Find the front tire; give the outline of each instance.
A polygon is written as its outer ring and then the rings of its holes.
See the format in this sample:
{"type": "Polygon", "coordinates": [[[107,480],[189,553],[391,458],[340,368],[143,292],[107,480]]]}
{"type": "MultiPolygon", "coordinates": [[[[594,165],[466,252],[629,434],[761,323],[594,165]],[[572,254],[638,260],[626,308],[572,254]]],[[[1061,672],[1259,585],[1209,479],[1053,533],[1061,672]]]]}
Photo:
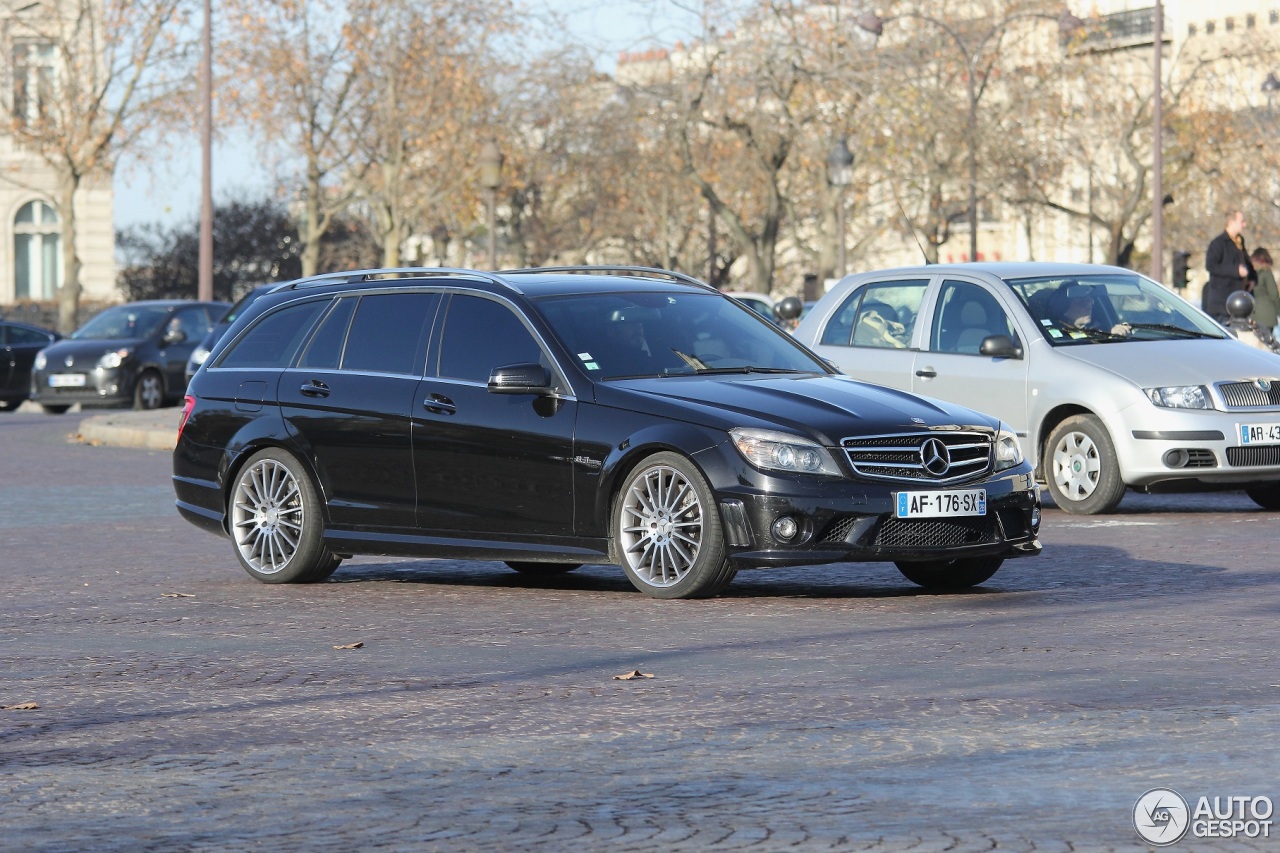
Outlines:
{"type": "Polygon", "coordinates": [[[229,499],[230,529],[240,563],[251,576],[264,583],[311,583],[325,580],[342,561],[323,544],[323,526],[321,502],[308,474],[294,457],[280,449],[270,448],[253,455],[238,474],[229,499]]]}
{"type": "Polygon", "coordinates": [[[1068,513],[1080,515],[1104,514],[1113,511],[1123,498],[1126,486],[1121,477],[1113,443],[1105,427],[1096,416],[1086,414],[1067,417],[1050,433],[1043,456],[1047,483],[1056,505],[1068,513]]]}
{"type": "Polygon", "coordinates": [[[647,458],[634,470],[615,498],[613,541],[629,580],[637,589],[653,597],[667,599],[712,597],[727,587],[736,573],[727,558],[721,523],[711,490],[701,472],[686,457],[663,451],[647,458]]]}
{"type": "Polygon", "coordinates": [[[139,376],[135,385],[133,406],[135,410],[153,410],[162,406],[165,401],[163,379],[157,371],[148,369],[139,376]]]}
{"type": "Polygon", "coordinates": [[[1247,496],[1262,508],[1270,510],[1280,510],[1280,483],[1270,483],[1263,485],[1256,485],[1245,489],[1247,496]]]}
{"type": "Polygon", "coordinates": [[[1002,565],[1004,558],[958,558],[958,559],[921,562],[896,562],[895,564],[904,577],[916,584],[926,588],[949,589],[963,589],[979,585],[990,579],[1002,565]]]}

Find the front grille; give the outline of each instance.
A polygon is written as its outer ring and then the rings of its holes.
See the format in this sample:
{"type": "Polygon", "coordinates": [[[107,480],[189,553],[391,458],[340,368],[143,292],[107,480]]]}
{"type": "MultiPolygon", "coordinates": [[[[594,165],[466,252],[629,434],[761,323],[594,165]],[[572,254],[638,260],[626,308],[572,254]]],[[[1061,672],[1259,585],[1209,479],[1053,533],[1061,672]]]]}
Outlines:
{"type": "Polygon", "coordinates": [[[818,542],[826,544],[844,542],[849,535],[857,519],[856,515],[847,517],[839,517],[832,520],[818,538],[818,542]]]}
{"type": "Polygon", "coordinates": [[[1227,461],[1230,466],[1269,466],[1280,465],[1280,446],[1264,446],[1228,447],[1226,451],[1227,461]]]}
{"type": "Polygon", "coordinates": [[[908,482],[952,483],[985,475],[992,467],[992,436],[988,433],[965,431],[933,431],[916,433],[846,438],[841,443],[856,473],[867,479],[908,482]],[[925,468],[922,451],[925,441],[938,438],[945,446],[950,459],[947,469],[936,474],[925,468]]]}
{"type": "Polygon", "coordinates": [[[1243,382],[1224,382],[1217,385],[1228,409],[1244,409],[1280,406],[1280,380],[1271,380],[1268,389],[1264,390],[1256,385],[1253,381],[1243,382]]]}
{"type": "Polygon", "coordinates": [[[881,547],[937,547],[982,544],[998,541],[993,515],[978,517],[928,519],[899,519],[895,517],[888,517],[876,532],[873,545],[881,547]]]}

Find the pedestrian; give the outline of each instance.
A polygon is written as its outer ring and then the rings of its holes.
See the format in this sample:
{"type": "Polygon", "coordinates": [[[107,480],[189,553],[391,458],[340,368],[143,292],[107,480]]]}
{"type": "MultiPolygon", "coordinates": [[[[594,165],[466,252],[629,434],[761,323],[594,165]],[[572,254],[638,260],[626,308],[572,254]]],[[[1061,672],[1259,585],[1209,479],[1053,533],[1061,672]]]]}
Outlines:
{"type": "Polygon", "coordinates": [[[1267,249],[1258,246],[1250,256],[1257,275],[1257,279],[1253,292],[1255,303],[1253,317],[1254,321],[1274,336],[1278,322],[1280,322],[1280,295],[1272,268],[1274,263],[1267,249]]]}
{"type": "Polygon", "coordinates": [[[1213,239],[1207,248],[1205,265],[1209,277],[1202,294],[1202,309],[1219,322],[1226,323],[1230,320],[1226,307],[1227,296],[1238,290],[1249,290],[1256,275],[1243,241],[1242,232],[1246,223],[1243,211],[1233,210],[1227,215],[1224,232],[1213,239]]]}

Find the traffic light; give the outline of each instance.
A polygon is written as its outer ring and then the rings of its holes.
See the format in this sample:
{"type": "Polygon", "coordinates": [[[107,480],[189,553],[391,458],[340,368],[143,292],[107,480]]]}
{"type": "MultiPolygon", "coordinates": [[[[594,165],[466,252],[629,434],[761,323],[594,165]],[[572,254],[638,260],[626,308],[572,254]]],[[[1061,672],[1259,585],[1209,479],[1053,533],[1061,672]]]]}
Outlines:
{"type": "Polygon", "coordinates": [[[1172,254],[1172,286],[1176,289],[1186,289],[1188,282],[1188,265],[1189,251],[1175,250],[1172,254]]]}

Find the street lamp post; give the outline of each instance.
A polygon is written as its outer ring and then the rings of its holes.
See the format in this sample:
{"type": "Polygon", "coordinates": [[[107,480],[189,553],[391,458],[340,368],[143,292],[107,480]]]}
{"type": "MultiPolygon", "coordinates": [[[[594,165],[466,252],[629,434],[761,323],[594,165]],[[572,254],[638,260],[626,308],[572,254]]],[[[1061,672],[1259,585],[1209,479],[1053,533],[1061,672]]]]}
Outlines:
{"type": "Polygon", "coordinates": [[[844,278],[847,270],[844,195],[847,187],[851,184],[854,156],[847,144],[847,140],[842,136],[832,148],[827,159],[829,184],[836,189],[836,248],[837,252],[836,271],[837,277],[844,278]]]}
{"type": "Polygon", "coordinates": [[[198,247],[198,300],[211,301],[213,297],[213,238],[212,234],[213,216],[212,191],[212,56],[211,29],[211,0],[204,0],[203,8],[204,16],[202,38],[202,59],[200,69],[201,133],[202,170],[200,228],[198,247]]]}
{"type": "Polygon", "coordinates": [[[496,217],[496,201],[497,189],[501,186],[504,157],[495,140],[489,138],[481,147],[478,158],[481,185],[486,191],[489,269],[497,270],[496,217]]]}
{"type": "Polygon", "coordinates": [[[1163,214],[1164,194],[1162,186],[1163,148],[1162,62],[1163,40],[1163,4],[1156,0],[1153,11],[1153,88],[1152,215],[1152,243],[1151,276],[1154,280],[1163,282],[1163,214]]]}
{"type": "Polygon", "coordinates": [[[1270,117],[1272,110],[1274,96],[1280,89],[1280,80],[1274,71],[1268,73],[1267,77],[1261,85],[1261,91],[1266,95],[1268,115],[1270,117]]]}

